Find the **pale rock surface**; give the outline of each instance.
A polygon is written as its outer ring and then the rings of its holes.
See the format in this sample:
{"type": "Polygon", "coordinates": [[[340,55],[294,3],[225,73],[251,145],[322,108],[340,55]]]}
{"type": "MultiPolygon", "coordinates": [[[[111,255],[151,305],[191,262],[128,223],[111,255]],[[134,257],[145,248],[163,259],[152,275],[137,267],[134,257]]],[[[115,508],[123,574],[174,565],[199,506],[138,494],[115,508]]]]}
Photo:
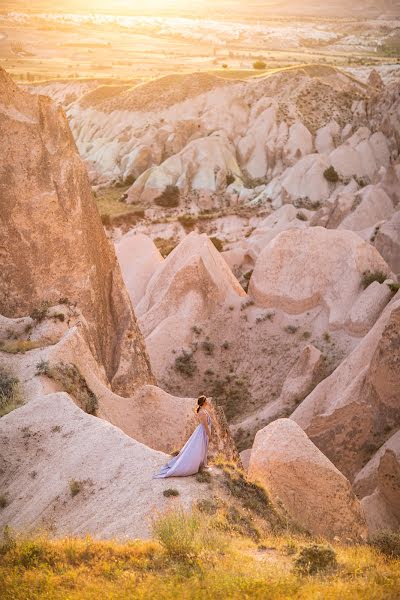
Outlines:
{"type": "Polygon", "coordinates": [[[365,127],[360,128],[340,146],[330,153],[329,158],[333,167],[340,176],[345,178],[350,177],[356,177],[361,178],[366,177],[371,180],[382,166],[388,167],[390,160],[390,151],[387,139],[382,132],[370,133],[372,132],[365,127]]]}
{"type": "Polygon", "coordinates": [[[317,130],[315,140],[315,147],[317,152],[321,154],[329,154],[335,149],[338,144],[340,137],[340,127],[336,121],[331,121],[321,128],[317,130]]]}
{"type": "Polygon", "coordinates": [[[192,232],[171,252],[152,276],[144,296],[136,308],[141,329],[146,339],[147,348],[151,358],[152,367],[156,373],[162,374],[165,363],[165,354],[169,355],[174,350],[185,346],[191,338],[191,330],[197,323],[207,319],[215,312],[216,308],[232,299],[246,296],[244,291],[221,256],[205,234],[199,234],[192,232]]]}
{"type": "Polygon", "coordinates": [[[400,211],[398,211],[387,221],[381,225],[374,241],[374,245],[379,252],[383,257],[395,274],[400,274],[400,211]]]}
{"type": "Polygon", "coordinates": [[[322,202],[328,199],[330,195],[330,189],[329,184],[323,174],[330,165],[329,159],[325,155],[315,154],[310,154],[299,159],[293,166],[288,168],[279,176],[275,178],[267,184],[264,190],[252,203],[256,204],[264,201],[269,197],[272,201],[273,208],[278,208],[284,203],[292,202],[300,198],[306,197],[312,202],[322,202]]]}
{"type": "Polygon", "coordinates": [[[0,151],[0,201],[3,218],[0,224],[0,237],[3,241],[0,259],[0,313],[11,318],[29,314],[45,301],[56,305],[62,297],[77,305],[87,321],[90,334],[90,343],[97,360],[104,366],[109,380],[120,393],[130,393],[139,384],[154,382],[143,341],[121,275],[114,251],[106,237],[91,191],[85,167],[79,156],[64,113],[48,97],[32,95],[21,90],[4,71],[0,69],[0,136],[3,141],[0,151]]]}
{"type": "Polygon", "coordinates": [[[365,512],[369,530],[371,534],[381,531],[389,530],[400,531],[400,449],[398,435],[397,440],[389,441],[379,452],[379,461],[374,461],[376,485],[375,489],[370,495],[363,497],[361,502],[365,512]]]}
{"type": "Polygon", "coordinates": [[[354,232],[330,230],[320,227],[313,227],[302,230],[291,230],[280,233],[259,255],[250,281],[249,292],[259,306],[268,307],[278,306],[290,314],[302,313],[318,305],[323,306],[328,311],[330,327],[342,327],[348,316],[348,312],[359,295],[362,275],[365,271],[382,271],[390,274],[389,268],[375,249],[363,241],[354,232]]]}
{"type": "Polygon", "coordinates": [[[358,298],[351,308],[346,326],[351,333],[357,335],[366,335],[372,327],[393,295],[393,294],[386,282],[381,284],[377,281],[373,281],[358,298]]]}
{"type": "Polygon", "coordinates": [[[343,361],[331,375],[320,383],[305,399],[291,416],[304,430],[310,438],[332,461],[351,481],[371,458],[371,452],[386,441],[388,432],[393,431],[398,425],[400,417],[400,409],[398,400],[400,356],[398,352],[400,325],[400,304],[398,296],[388,305],[379,319],[350,355],[343,361]]]}
{"type": "Polygon", "coordinates": [[[295,229],[304,229],[309,226],[308,217],[309,211],[296,209],[292,204],[287,204],[282,206],[260,222],[251,234],[242,244],[251,252],[253,256],[258,256],[261,250],[267,246],[280,232],[295,229]]]}
{"type": "Polygon", "coordinates": [[[260,429],[276,419],[290,415],[293,411],[321,380],[323,378],[325,369],[325,361],[321,351],[316,348],[310,343],[302,349],[297,361],[290,370],[283,384],[279,398],[278,398],[245,419],[230,427],[233,435],[240,429],[252,429],[256,427],[260,429]]]}
{"type": "Polygon", "coordinates": [[[313,139],[312,135],[305,125],[299,121],[290,126],[289,131],[288,140],[283,149],[283,153],[286,164],[291,165],[298,161],[301,158],[312,153],[313,149],[313,139]]]}
{"type": "Polygon", "coordinates": [[[143,296],[145,292],[147,285],[153,274],[163,261],[163,258],[151,238],[145,235],[131,231],[120,238],[115,244],[116,252],[124,281],[133,305],[136,306],[143,296]]]}
{"type": "Polygon", "coordinates": [[[236,160],[233,147],[225,135],[214,134],[206,138],[202,138],[192,141],[179,153],[169,158],[158,167],[154,167],[142,174],[129,190],[127,203],[142,203],[149,204],[161,194],[168,185],[173,185],[178,187],[182,193],[187,193],[192,190],[200,190],[210,193],[215,193],[226,189],[228,174],[241,181],[242,175],[236,160]]]}
{"type": "Polygon", "coordinates": [[[355,195],[351,209],[352,209],[339,225],[337,229],[346,229],[354,231],[360,231],[372,226],[381,221],[389,219],[392,217],[394,210],[393,204],[391,200],[384,190],[372,185],[364,188],[355,195]]]}
{"type": "Polygon", "coordinates": [[[248,474],[251,479],[259,481],[265,485],[275,502],[280,502],[293,520],[313,534],[330,539],[337,537],[344,541],[349,540],[360,540],[366,538],[366,525],[359,501],[355,496],[347,479],[311,441],[300,427],[289,419],[278,419],[257,433],[251,453],[248,474]]]}
{"type": "MultiPolygon", "coordinates": [[[[45,529],[58,536],[80,536],[91,535],[98,538],[113,538],[124,539],[145,538],[151,536],[151,518],[156,510],[167,509],[175,504],[163,496],[163,490],[172,486],[169,480],[153,480],[152,475],[169,459],[167,455],[153,450],[129,437],[119,429],[103,420],[86,414],[76,406],[66,393],[55,393],[39,397],[0,419],[0,487],[10,503],[0,512],[0,527],[8,526],[25,534],[45,529]],[[70,483],[73,479],[81,483],[81,490],[75,497],[71,496],[70,483]]],[[[207,494],[207,490],[193,478],[174,479],[174,486],[179,492],[179,502],[189,509],[193,502],[207,494]]]]}

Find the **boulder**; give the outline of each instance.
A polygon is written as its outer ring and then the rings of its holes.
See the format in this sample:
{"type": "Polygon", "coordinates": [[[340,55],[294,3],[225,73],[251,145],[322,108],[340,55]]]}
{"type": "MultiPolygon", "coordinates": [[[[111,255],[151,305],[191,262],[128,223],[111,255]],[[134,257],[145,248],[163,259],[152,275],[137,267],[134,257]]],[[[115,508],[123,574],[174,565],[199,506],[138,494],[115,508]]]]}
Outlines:
{"type": "Polygon", "coordinates": [[[302,313],[317,306],[322,306],[327,310],[331,327],[343,327],[349,312],[360,293],[362,276],[365,271],[382,271],[390,275],[390,270],[377,251],[353,232],[330,230],[320,227],[314,227],[303,230],[296,229],[283,232],[274,238],[262,251],[258,257],[249,283],[249,293],[260,307],[278,307],[291,314],[302,313]]]}
{"type": "Polygon", "coordinates": [[[331,375],[320,383],[305,399],[291,416],[304,430],[310,438],[351,481],[364,466],[376,450],[386,441],[388,433],[397,427],[400,419],[400,408],[398,400],[400,355],[398,350],[400,342],[400,298],[388,305],[379,319],[350,355],[341,363],[331,375]]]}
{"type": "Polygon", "coordinates": [[[275,502],[280,502],[293,520],[314,535],[321,536],[329,539],[338,538],[343,541],[358,541],[366,538],[366,525],[360,504],[355,496],[347,479],[311,441],[300,427],[289,419],[278,419],[257,433],[252,449],[248,471],[249,477],[264,484],[275,502]]]}
{"type": "Polygon", "coordinates": [[[151,238],[143,234],[132,231],[121,237],[115,244],[116,252],[124,281],[133,305],[137,305],[145,293],[147,285],[152,276],[156,270],[163,261],[163,258],[151,238]]]}
{"type": "Polygon", "coordinates": [[[0,313],[8,317],[17,317],[33,313],[45,303],[56,305],[60,299],[77,305],[87,322],[91,347],[98,362],[104,366],[108,379],[117,391],[124,394],[131,393],[138,385],[154,382],[142,336],[138,328],[129,298],[123,283],[115,253],[105,234],[91,191],[85,167],[79,156],[63,110],[45,96],[32,95],[21,90],[4,71],[0,68],[0,136],[2,140],[0,151],[0,236],[2,243],[0,258],[0,313]]]}
{"type": "Polygon", "coordinates": [[[341,132],[340,127],[336,121],[331,121],[319,129],[318,129],[316,133],[315,144],[316,151],[321,154],[328,154],[334,150],[337,145],[341,132]]]}

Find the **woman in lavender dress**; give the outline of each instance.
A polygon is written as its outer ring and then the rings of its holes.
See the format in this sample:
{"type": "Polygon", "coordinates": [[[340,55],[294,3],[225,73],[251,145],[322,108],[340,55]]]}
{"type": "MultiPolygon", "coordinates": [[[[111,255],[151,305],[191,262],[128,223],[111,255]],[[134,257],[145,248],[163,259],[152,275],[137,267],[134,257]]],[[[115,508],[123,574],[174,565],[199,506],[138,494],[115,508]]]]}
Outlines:
{"type": "Polygon", "coordinates": [[[207,468],[207,458],[209,439],[211,435],[211,419],[206,409],[208,404],[206,396],[200,396],[198,399],[198,405],[196,409],[196,414],[199,424],[189,439],[176,457],[171,460],[165,465],[161,469],[153,478],[160,478],[184,476],[194,475],[202,468],[207,468]]]}

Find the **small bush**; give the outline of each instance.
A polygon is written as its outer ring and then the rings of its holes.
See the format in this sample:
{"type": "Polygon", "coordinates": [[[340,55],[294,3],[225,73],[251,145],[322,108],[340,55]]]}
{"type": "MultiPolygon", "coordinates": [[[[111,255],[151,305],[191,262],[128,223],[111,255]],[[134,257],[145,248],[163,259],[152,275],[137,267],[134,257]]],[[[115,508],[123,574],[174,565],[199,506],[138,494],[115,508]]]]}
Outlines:
{"type": "Polygon", "coordinates": [[[97,397],[88,386],[84,378],[75,365],[61,362],[53,366],[49,365],[48,361],[41,360],[36,366],[36,375],[44,375],[59,383],[66,392],[72,395],[83,410],[88,414],[95,415],[98,408],[98,401],[97,397]]]}
{"type": "Polygon", "coordinates": [[[182,354],[176,357],[174,366],[177,371],[187,377],[192,377],[196,370],[196,365],[193,356],[192,352],[183,351],[182,354]]]}
{"type": "Polygon", "coordinates": [[[391,292],[395,294],[396,293],[397,293],[400,288],[400,283],[394,282],[390,282],[387,284],[391,292]]]}
{"type": "Polygon", "coordinates": [[[159,206],[165,208],[175,208],[179,206],[180,199],[180,195],[179,188],[174,185],[167,185],[163,191],[158,197],[154,199],[154,203],[159,206]]]}
{"type": "Polygon", "coordinates": [[[180,495],[178,490],[177,490],[173,488],[169,488],[163,491],[163,495],[166,497],[176,497],[180,495]]]}
{"type": "Polygon", "coordinates": [[[336,554],[332,547],[316,544],[312,544],[312,545],[302,548],[298,556],[294,562],[295,568],[298,572],[304,575],[313,575],[322,572],[335,570],[337,566],[336,554]]]}
{"type": "Polygon", "coordinates": [[[203,350],[205,354],[209,356],[213,356],[214,352],[214,344],[208,340],[204,340],[201,345],[203,350]]]}
{"type": "Polygon", "coordinates": [[[36,375],[44,375],[49,376],[50,367],[49,363],[50,362],[43,359],[42,359],[37,363],[36,368],[36,375]]]}
{"type": "Polygon", "coordinates": [[[378,550],[383,554],[391,558],[400,558],[400,533],[398,533],[387,531],[382,531],[372,536],[368,541],[369,544],[378,550]]]}
{"type": "Polygon", "coordinates": [[[228,186],[235,182],[235,178],[232,173],[228,173],[226,176],[226,186],[228,186]]]}
{"type": "Polygon", "coordinates": [[[204,513],[208,515],[215,515],[218,509],[218,504],[217,500],[213,499],[203,499],[197,501],[196,506],[199,511],[204,513]]]}
{"type": "Polygon", "coordinates": [[[212,478],[210,472],[203,470],[202,470],[198,472],[195,477],[196,481],[200,483],[210,483],[212,478]]]}
{"type": "Polygon", "coordinates": [[[0,496],[0,509],[4,509],[8,505],[8,501],[7,497],[3,494],[1,495],[0,496]]]}
{"type": "Polygon", "coordinates": [[[30,317],[34,320],[39,323],[43,321],[48,315],[48,310],[50,305],[49,302],[43,302],[38,308],[32,309],[34,310],[30,313],[30,317]]]}
{"type": "Polygon", "coordinates": [[[265,61],[261,60],[257,60],[253,62],[253,68],[256,70],[262,70],[266,69],[266,65],[265,61]]]}
{"type": "Polygon", "coordinates": [[[218,252],[222,252],[223,250],[223,242],[218,238],[214,237],[210,237],[210,240],[218,251],[218,252]]]}
{"type": "Polygon", "coordinates": [[[285,328],[285,330],[287,333],[294,334],[298,331],[298,327],[293,325],[287,325],[285,328]]]}
{"type": "Polygon", "coordinates": [[[297,219],[303,221],[307,221],[307,217],[304,213],[300,212],[299,211],[296,215],[297,219]]]}
{"type": "Polygon", "coordinates": [[[157,238],[153,240],[155,241],[154,242],[161,254],[164,258],[168,256],[177,245],[177,241],[173,238],[163,239],[165,238],[157,238]]]}
{"type": "Polygon", "coordinates": [[[195,325],[193,326],[192,327],[192,332],[197,335],[200,335],[202,333],[202,329],[195,325]]]}
{"type": "Polygon", "coordinates": [[[323,174],[325,178],[328,182],[334,183],[338,182],[339,178],[338,174],[333,166],[331,166],[325,170],[323,174]]]}
{"type": "Polygon", "coordinates": [[[153,535],[162,545],[170,557],[177,558],[184,560],[190,560],[196,557],[199,553],[201,549],[201,541],[200,537],[201,525],[201,519],[199,514],[195,512],[187,513],[181,509],[174,511],[170,511],[159,516],[153,522],[153,535]]]}
{"type": "Polygon", "coordinates": [[[23,400],[19,380],[6,370],[0,367],[0,418],[23,404],[23,400]]]}
{"type": "Polygon", "coordinates": [[[102,214],[101,217],[102,224],[106,227],[110,227],[112,223],[111,216],[108,214],[102,214]]]}
{"type": "Polygon", "coordinates": [[[329,332],[324,332],[323,337],[324,341],[329,342],[331,341],[331,337],[329,332]]]}
{"type": "Polygon", "coordinates": [[[381,285],[387,278],[387,274],[381,271],[373,271],[367,270],[362,274],[361,283],[362,287],[365,289],[372,283],[377,280],[381,285]]]}
{"type": "Polygon", "coordinates": [[[79,493],[81,492],[82,488],[82,484],[80,481],[72,479],[69,483],[70,492],[72,497],[74,497],[79,493]]]}

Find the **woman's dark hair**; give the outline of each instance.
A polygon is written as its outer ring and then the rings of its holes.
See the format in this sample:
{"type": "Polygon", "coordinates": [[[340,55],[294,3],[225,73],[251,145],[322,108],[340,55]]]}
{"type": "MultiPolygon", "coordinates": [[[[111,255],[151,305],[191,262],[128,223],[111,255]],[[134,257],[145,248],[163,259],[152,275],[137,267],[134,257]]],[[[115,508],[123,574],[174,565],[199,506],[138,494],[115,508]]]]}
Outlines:
{"type": "Polygon", "coordinates": [[[198,406],[197,406],[196,410],[197,414],[206,401],[207,400],[206,396],[202,395],[200,397],[199,395],[197,402],[198,406]]]}

